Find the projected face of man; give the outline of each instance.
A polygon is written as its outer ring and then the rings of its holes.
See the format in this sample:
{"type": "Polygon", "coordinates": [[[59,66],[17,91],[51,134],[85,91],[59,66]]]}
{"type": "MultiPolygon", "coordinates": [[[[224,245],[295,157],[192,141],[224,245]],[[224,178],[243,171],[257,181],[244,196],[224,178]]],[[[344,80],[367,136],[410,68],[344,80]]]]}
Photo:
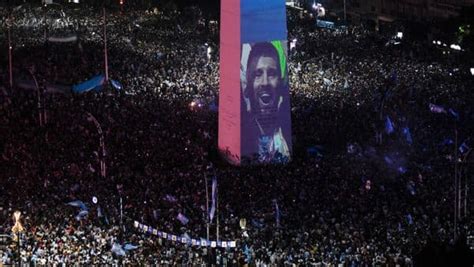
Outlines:
{"type": "Polygon", "coordinates": [[[279,71],[277,65],[277,61],[272,57],[267,56],[263,56],[258,59],[254,72],[253,91],[253,96],[257,105],[257,110],[263,113],[271,112],[274,107],[276,107],[278,98],[278,94],[277,90],[279,86],[280,80],[278,75],[279,71]]]}

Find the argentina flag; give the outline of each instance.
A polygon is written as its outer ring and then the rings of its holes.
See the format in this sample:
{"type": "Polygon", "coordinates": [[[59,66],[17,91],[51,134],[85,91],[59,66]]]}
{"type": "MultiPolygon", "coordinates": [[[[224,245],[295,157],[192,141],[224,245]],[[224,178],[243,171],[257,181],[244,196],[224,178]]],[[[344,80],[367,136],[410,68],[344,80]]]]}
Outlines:
{"type": "Polygon", "coordinates": [[[211,223],[213,219],[215,214],[216,208],[217,187],[217,180],[216,176],[214,176],[212,182],[212,194],[211,192],[212,201],[211,208],[209,212],[209,217],[211,223]]]}
{"type": "Polygon", "coordinates": [[[280,227],[280,221],[281,215],[279,207],[276,199],[273,200],[273,201],[275,208],[275,214],[276,226],[279,227],[280,227]]]}
{"type": "Polygon", "coordinates": [[[390,134],[394,132],[394,126],[389,116],[386,116],[385,129],[387,134],[390,134]]]}

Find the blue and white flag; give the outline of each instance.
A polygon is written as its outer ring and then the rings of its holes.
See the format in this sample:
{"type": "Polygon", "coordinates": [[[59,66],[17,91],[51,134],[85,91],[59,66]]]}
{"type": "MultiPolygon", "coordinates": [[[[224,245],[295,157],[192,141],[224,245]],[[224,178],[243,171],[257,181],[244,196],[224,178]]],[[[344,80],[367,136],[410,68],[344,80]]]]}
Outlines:
{"type": "Polygon", "coordinates": [[[191,240],[191,237],[186,233],[185,233],[181,235],[181,238],[184,238],[188,240],[191,240]]]}
{"type": "Polygon", "coordinates": [[[106,215],[106,213],[105,215],[101,207],[99,206],[97,209],[97,215],[99,219],[102,219],[103,217],[103,220],[108,226],[109,222],[109,221],[106,215]]]}
{"type": "Polygon", "coordinates": [[[75,216],[77,217],[75,217],[77,221],[81,221],[83,218],[87,216],[89,212],[86,210],[82,210],[75,216]]]}
{"type": "Polygon", "coordinates": [[[385,127],[386,133],[389,134],[393,133],[394,131],[394,126],[389,116],[386,116],[385,127]]]}
{"type": "Polygon", "coordinates": [[[447,138],[443,140],[442,145],[450,145],[454,144],[454,141],[452,139],[448,138],[447,138]]]}
{"type": "Polygon", "coordinates": [[[82,210],[88,210],[87,206],[81,201],[80,200],[77,200],[69,202],[66,204],[71,206],[80,208],[82,210]]]}
{"type": "Polygon", "coordinates": [[[460,146],[459,148],[459,152],[462,154],[467,153],[465,152],[469,151],[470,148],[466,142],[465,140],[460,146]]]}
{"type": "Polygon", "coordinates": [[[97,209],[97,215],[99,218],[103,217],[103,214],[100,205],[97,209]]]}
{"type": "Polygon", "coordinates": [[[184,225],[186,225],[189,221],[189,220],[186,216],[181,213],[179,213],[177,217],[178,220],[184,225]]]}
{"type": "Polygon", "coordinates": [[[126,251],[124,250],[120,244],[116,243],[114,243],[111,249],[111,252],[116,255],[119,256],[124,256],[126,255],[126,251]]]}
{"type": "Polygon", "coordinates": [[[430,103],[429,106],[430,111],[433,113],[446,113],[446,111],[444,107],[440,106],[430,103]]]}
{"type": "Polygon", "coordinates": [[[449,108],[449,110],[448,110],[451,115],[457,120],[459,120],[459,113],[454,110],[455,109],[449,108]]]}
{"type": "Polygon", "coordinates": [[[397,169],[399,173],[404,174],[408,171],[407,170],[404,166],[399,166],[397,169]]]}
{"type": "Polygon", "coordinates": [[[117,90],[119,90],[123,89],[123,87],[121,83],[115,80],[110,79],[112,80],[110,80],[112,86],[117,90]]]}
{"type": "Polygon", "coordinates": [[[213,176],[212,183],[212,188],[211,195],[212,201],[211,208],[209,212],[209,219],[211,223],[213,219],[215,214],[216,209],[217,187],[217,180],[216,176],[213,176]]]}
{"type": "Polygon", "coordinates": [[[413,183],[408,183],[407,188],[407,189],[412,196],[414,196],[416,193],[416,191],[415,187],[413,183]]]}
{"type": "Polygon", "coordinates": [[[342,88],[347,89],[350,87],[347,79],[345,79],[344,86],[344,87],[342,88]]]}
{"type": "Polygon", "coordinates": [[[160,210],[157,209],[153,210],[153,218],[156,220],[160,219],[159,218],[159,211],[160,210]]]}
{"type": "Polygon", "coordinates": [[[384,156],[384,159],[387,164],[390,165],[394,164],[394,163],[393,159],[389,156],[384,156]]]}
{"type": "Polygon", "coordinates": [[[105,82],[105,76],[103,75],[97,75],[86,81],[82,83],[75,85],[72,86],[72,91],[75,93],[84,93],[93,90],[98,92],[102,90],[104,82],[105,82]]]}
{"type": "Polygon", "coordinates": [[[407,221],[409,225],[412,225],[413,223],[413,218],[411,214],[409,212],[407,216],[407,221]]]}
{"type": "Polygon", "coordinates": [[[138,248],[139,247],[132,244],[127,243],[127,245],[126,243],[123,248],[126,252],[127,251],[133,250],[138,248]]]}
{"type": "Polygon", "coordinates": [[[164,197],[164,200],[171,202],[177,202],[177,201],[176,197],[173,196],[169,194],[165,194],[167,195],[164,197]]]}
{"type": "Polygon", "coordinates": [[[280,221],[281,215],[279,207],[276,199],[273,200],[273,201],[275,208],[275,212],[276,226],[279,227],[280,227],[280,221]]]}
{"type": "Polygon", "coordinates": [[[412,144],[413,142],[411,135],[410,130],[408,127],[404,127],[402,130],[402,132],[408,144],[412,144]]]}

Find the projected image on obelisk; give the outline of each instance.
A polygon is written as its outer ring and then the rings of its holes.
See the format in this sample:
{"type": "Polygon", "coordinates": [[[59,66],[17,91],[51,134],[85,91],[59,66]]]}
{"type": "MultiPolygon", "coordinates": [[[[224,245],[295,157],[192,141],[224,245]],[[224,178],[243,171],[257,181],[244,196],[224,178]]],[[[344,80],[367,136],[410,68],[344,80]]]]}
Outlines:
{"type": "Polygon", "coordinates": [[[291,128],[290,103],[287,64],[286,17],[284,1],[247,0],[235,1],[222,1],[221,20],[221,74],[219,120],[219,148],[224,153],[228,160],[236,164],[240,164],[245,161],[260,163],[284,163],[289,161],[291,156],[291,128]]]}
{"type": "Polygon", "coordinates": [[[289,114],[289,102],[288,83],[286,66],[286,41],[275,41],[252,44],[244,44],[241,53],[242,59],[243,75],[241,75],[241,85],[244,105],[241,110],[242,140],[241,150],[243,155],[255,155],[255,160],[266,163],[275,162],[287,162],[290,157],[291,128],[289,114]]]}

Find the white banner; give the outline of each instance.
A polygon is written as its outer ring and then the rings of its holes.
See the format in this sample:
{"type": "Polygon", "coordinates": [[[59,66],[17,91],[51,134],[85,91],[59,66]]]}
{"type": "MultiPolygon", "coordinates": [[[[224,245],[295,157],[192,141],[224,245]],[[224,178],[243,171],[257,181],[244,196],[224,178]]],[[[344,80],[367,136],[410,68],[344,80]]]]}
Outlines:
{"type": "Polygon", "coordinates": [[[179,243],[195,246],[215,247],[226,248],[236,248],[236,241],[214,241],[206,240],[202,238],[197,239],[188,237],[175,235],[160,231],[149,226],[142,224],[137,221],[134,221],[134,227],[138,229],[138,230],[142,232],[151,234],[167,240],[179,243]]]}
{"type": "Polygon", "coordinates": [[[65,37],[49,37],[48,40],[50,42],[65,43],[70,42],[74,42],[78,40],[78,37],[75,35],[71,36],[65,37]]]}

